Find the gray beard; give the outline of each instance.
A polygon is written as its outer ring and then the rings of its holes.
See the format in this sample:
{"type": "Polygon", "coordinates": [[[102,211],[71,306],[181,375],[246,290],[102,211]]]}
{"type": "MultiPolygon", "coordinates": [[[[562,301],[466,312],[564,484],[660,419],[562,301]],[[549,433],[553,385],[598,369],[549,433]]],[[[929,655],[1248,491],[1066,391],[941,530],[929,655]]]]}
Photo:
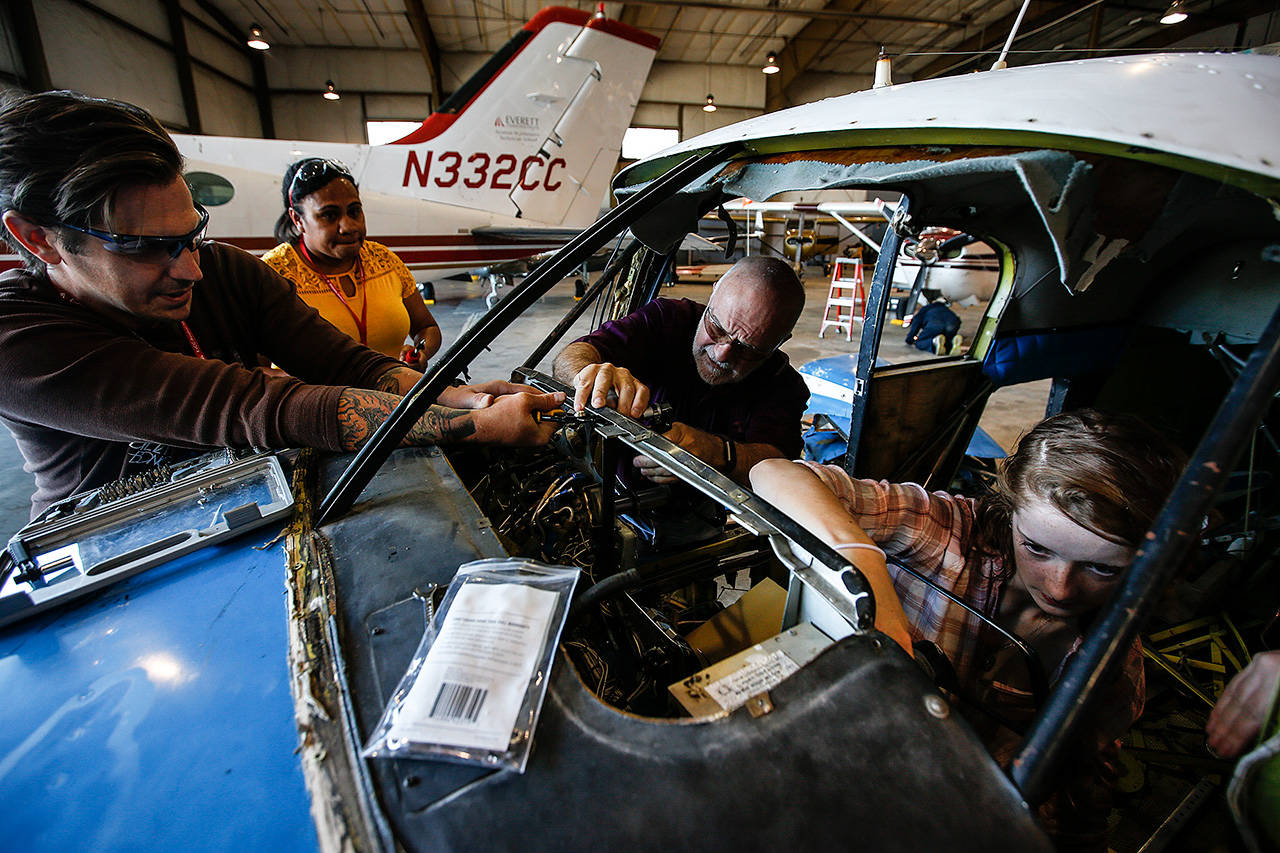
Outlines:
{"type": "Polygon", "coordinates": [[[720,365],[702,350],[695,350],[694,356],[695,366],[701,380],[705,383],[712,386],[723,384],[728,384],[738,381],[742,378],[736,371],[731,368],[720,365]]]}

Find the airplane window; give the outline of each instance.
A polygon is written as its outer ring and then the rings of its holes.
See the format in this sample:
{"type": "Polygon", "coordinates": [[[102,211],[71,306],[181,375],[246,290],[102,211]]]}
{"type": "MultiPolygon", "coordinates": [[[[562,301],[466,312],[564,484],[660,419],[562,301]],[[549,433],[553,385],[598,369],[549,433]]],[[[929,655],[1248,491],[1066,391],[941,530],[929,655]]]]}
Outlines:
{"type": "Polygon", "coordinates": [[[421,127],[421,121],[370,120],[366,122],[369,145],[379,145],[394,142],[406,136],[421,127]]]}
{"type": "Polygon", "coordinates": [[[625,159],[639,159],[658,152],[679,142],[679,130],[671,128],[649,127],[630,127],[625,131],[621,155],[625,159]]]}
{"type": "Polygon", "coordinates": [[[184,176],[194,200],[207,208],[228,203],[233,198],[235,191],[233,185],[226,179],[218,175],[207,172],[190,172],[184,176]]]}

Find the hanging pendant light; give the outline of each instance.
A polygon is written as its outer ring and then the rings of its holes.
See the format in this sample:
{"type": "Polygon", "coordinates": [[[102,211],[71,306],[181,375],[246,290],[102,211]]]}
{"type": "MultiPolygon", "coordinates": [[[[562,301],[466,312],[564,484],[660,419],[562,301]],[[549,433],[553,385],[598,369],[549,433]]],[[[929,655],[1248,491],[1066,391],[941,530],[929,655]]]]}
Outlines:
{"type": "Polygon", "coordinates": [[[325,91],[321,94],[326,100],[335,101],[339,100],[341,96],[338,93],[332,80],[327,80],[325,86],[325,91]]]}
{"type": "Polygon", "coordinates": [[[1160,19],[1160,23],[1164,25],[1170,25],[1179,23],[1185,20],[1188,16],[1185,10],[1183,0],[1173,0],[1168,8],[1160,19]]]}
{"type": "Polygon", "coordinates": [[[777,61],[776,53],[770,51],[767,55],[767,59],[766,63],[762,69],[762,73],[769,75],[775,74],[779,72],[780,68],[777,61]]]}
{"type": "Polygon", "coordinates": [[[706,102],[702,109],[708,113],[717,111],[717,107],[714,101],[714,97],[711,93],[706,96],[706,102]]]}
{"type": "Polygon", "coordinates": [[[256,50],[264,51],[269,49],[270,45],[265,39],[265,33],[261,26],[254,22],[249,29],[248,37],[246,42],[247,46],[256,50]]]}

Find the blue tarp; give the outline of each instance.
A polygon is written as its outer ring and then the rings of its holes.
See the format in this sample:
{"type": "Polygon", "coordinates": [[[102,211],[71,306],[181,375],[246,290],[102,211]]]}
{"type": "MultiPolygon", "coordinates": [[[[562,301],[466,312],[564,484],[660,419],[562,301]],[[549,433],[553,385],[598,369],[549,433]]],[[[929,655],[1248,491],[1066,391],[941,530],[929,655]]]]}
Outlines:
{"type": "MultiPolygon", "coordinates": [[[[804,458],[823,463],[831,462],[844,454],[851,423],[851,404],[835,397],[812,393],[805,413],[808,417],[821,414],[834,429],[808,429],[804,436],[804,458]]],[[[856,372],[857,354],[826,357],[806,363],[799,368],[800,374],[812,376],[831,382],[843,388],[852,389],[856,372]]],[[[967,454],[983,458],[1003,458],[1006,454],[1001,446],[979,427],[975,432],[966,450],[967,454]]],[[[889,362],[877,358],[876,367],[889,366],[889,362]]]]}

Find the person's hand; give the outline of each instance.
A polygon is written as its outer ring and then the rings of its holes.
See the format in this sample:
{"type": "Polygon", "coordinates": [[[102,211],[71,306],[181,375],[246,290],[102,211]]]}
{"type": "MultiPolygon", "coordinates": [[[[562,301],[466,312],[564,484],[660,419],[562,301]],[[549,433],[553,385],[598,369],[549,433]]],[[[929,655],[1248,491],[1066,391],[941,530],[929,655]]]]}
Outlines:
{"type": "Polygon", "coordinates": [[[547,394],[519,392],[512,394],[499,396],[486,408],[476,411],[473,416],[476,427],[475,440],[482,443],[521,446],[541,445],[548,442],[558,425],[550,421],[538,421],[537,413],[555,411],[563,406],[566,396],[561,392],[547,394]]]}
{"type": "Polygon", "coordinates": [[[448,387],[439,396],[436,403],[450,408],[471,409],[479,409],[489,407],[499,396],[520,393],[540,393],[537,389],[531,386],[499,380],[492,380],[481,384],[448,387]]]}
{"type": "Polygon", "coordinates": [[[399,361],[415,369],[421,369],[425,364],[425,359],[420,358],[421,353],[415,345],[406,345],[401,347],[399,355],[399,361]]]}
{"type": "Polygon", "coordinates": [[[589,405],[595,409],[609,405],[618,411],[634,418],[640,417],[648,406],[650,395],[649,388],[634,377],[628,369],[608,363],[595,363],[584,366],[574,377],[572,383],[575,390],[574,411],[581,411],[589,405]],[[616,401],[610,401],[607,396],[611,390],[616,393],[616,401]]]}
{"type": "Polygon", "coordinates": [[[543,393],[533,386],[499,379],[495,379],[484,382],[463,387],[482,393],[487,393],[495,397],[505,395],[520,393],[538,394],[543,393]]]}
{"type": "MultiPolygon", "coordinates": [[[[685,450],[707,463],[717,467],[724,463],[724,443],[720,437],[692,427],[676,421],[663,436],[685,450]]],[[[646,479],[659,484],[673,483],[679,479],[658,462],[641,454],[633,459],[633,465],[646,479]]]]}
{"type": "Polygon", "coordinates": [[[1214,754],[1226,758],[1238,756],[1256,738],[1264,722],[1280,680],[1280,651],[1270,651],[1256,655],[1245,669],[1233,677],[1212,710],[1206,726],[1207,745],[1214,754]]]}

